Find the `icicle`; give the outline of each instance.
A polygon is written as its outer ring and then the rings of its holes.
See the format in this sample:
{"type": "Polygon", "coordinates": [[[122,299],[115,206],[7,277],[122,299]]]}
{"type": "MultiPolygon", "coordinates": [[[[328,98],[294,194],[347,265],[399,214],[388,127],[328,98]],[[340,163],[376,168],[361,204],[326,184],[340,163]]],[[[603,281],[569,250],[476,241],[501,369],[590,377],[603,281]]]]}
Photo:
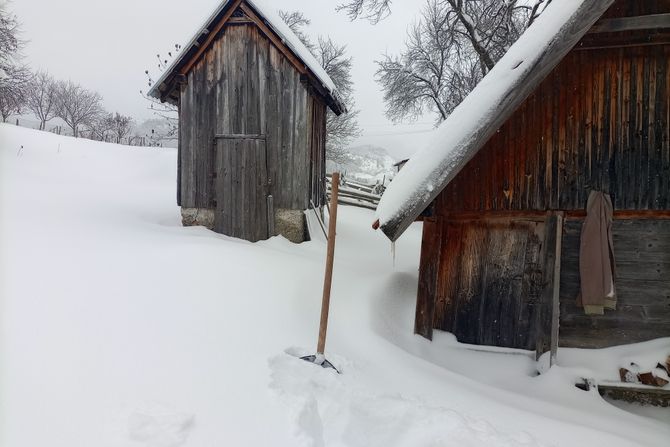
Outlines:
{"type": "Polygon", "coordinates": [[[391,248],[392,258],[393,268],[395,268],[396,254],[396,244],[394,240],[392,243],[391,241],[391,248]]]}

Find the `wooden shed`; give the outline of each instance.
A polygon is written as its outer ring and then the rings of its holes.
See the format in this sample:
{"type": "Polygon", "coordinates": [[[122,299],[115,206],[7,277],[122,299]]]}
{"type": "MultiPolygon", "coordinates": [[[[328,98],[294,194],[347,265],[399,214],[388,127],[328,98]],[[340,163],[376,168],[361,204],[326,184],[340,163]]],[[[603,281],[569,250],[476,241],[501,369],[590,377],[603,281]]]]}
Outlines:
{"type": "Polygon", "coordinates": [[[273,6],[267,6],[263,0],[224,0],[216,9],[150,90],[149,95],[179,107],[179,139],[177,199],[185,225],[204,225],[224,234],[253,241],[263,240],[280,233],[297,243],[307,238],[303,210],[321,207],[325,199],[325,131],[327,108],[339,115],[346,110],[337,97],[333,82],[309,51],[278,15],[273,6]]]}
{"type": "Polygon", "coordinates": [[[415,332],[431,339],[434,328],[454,333],[460,342],[535,350],[539,355],[558,346],[598,348],[670,336],[670,89],[670,0],[555,0],[438,130],[431,144],[406,164],[382,197],[375,224],[393,241],[422,214],[423,227],[415,326],[415,332]],[[614,210],[613,232],[618,306],[599,315],[586,315],[576,302],[580,289],[579,259],[580,231],[585,214],[586,200],[592,190],[610,195],[614,210]]]}

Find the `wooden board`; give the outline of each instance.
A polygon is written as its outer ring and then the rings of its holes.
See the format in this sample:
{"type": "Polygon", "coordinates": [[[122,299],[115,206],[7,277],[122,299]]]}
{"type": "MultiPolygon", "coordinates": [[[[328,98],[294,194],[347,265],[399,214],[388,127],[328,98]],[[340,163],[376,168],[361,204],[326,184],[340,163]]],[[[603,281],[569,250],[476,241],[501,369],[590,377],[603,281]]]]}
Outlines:
{"type": "Polygon", "coordinates": [[[420,272],[422,272],[419,278],[415,320],[415,333],[419,334],[428,339],[432,339],[433,325],[435,315],[437,278],[441,254],[440,243],[442,235],[441,230],[441,225],[432,220],[426,219],[423,224],[422,248],[420,262],[420,272]]]}
{"type": "Polygon", "coordinates": [[[217,173],[216,192],[217,200],[215,218],[215,230],[223,234],[248,240],[253,242],[267,239],[269,234],[268,215],[268,199],[266,149],[265,140],[256,138],[244,139],[217,139],[216,169],[217,173]]]}

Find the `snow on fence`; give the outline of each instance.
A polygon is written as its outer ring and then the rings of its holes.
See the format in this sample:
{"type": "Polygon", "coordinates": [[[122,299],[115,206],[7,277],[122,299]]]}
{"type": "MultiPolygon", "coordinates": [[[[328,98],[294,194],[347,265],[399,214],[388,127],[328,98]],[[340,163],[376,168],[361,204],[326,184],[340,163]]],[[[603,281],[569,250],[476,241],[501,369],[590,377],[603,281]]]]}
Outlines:
{"type": "MultiPolygon", "coordinates": [[[[340,183],[338,203],[348,205],[375,210],[381,198],[380,191],[382,185],[368,185],[347,179],[343,176],[340,183]]],[[[332,176],[327,174],[327,191],[330,196],[331,188],[332,176]]]]}

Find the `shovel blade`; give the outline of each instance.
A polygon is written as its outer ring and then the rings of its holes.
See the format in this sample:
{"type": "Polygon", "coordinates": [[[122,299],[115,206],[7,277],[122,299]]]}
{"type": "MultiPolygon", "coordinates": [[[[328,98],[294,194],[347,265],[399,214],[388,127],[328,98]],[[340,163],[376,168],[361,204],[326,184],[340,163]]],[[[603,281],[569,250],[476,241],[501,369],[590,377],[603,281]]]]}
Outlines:
{"type": "Polygon", "coordinates": [[[322,355],[316,354],[318,355],[312,355],[301,357],[299,359],[309,362],[327,369],[332,369],[340,375],[340,371],[330,362],[322,355]]]}

